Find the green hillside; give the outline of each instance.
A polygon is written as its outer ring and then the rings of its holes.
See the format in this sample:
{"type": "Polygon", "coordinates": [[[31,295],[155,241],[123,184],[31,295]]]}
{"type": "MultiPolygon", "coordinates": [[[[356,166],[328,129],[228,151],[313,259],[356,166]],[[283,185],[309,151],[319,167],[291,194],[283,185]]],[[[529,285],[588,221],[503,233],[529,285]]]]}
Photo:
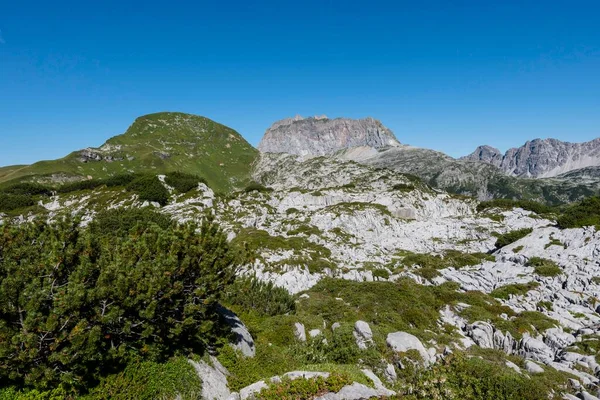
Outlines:
{"type": "Polygon", "coordinates": [[[103,146],[76,151],[61,159],[49,161],[42,161],[28,166],[0,167],[0,183],[18,180],[31,180],[52,183],[75,180],[102,178],[130,172],[149,172],[162,173],[170,171],[180,171],[204,177],[213,189],[226,191],[243,186],[248,181],[251,166],[258,152],[238,133],[230,128],[203,117],[182,113],[164,112],[139,117],[124,134],[109,139],[103,146]]]}

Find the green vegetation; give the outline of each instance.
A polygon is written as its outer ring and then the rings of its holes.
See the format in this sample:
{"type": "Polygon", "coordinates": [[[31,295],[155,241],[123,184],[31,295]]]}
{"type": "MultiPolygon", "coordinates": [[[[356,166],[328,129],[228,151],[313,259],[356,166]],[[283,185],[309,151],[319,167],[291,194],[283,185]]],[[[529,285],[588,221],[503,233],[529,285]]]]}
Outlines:
{"type": "Polygon", "coordinates": [[[516,296],[524,295],[531,290],[533,290],[539,286],[539,282],[532,281],[527,283],[521,284],[511,284],[499,287],[493,290],[490,294],[493,297],[507,300],[511,294],[516,296]]]}
{"type": "Polygon", "coordinates": [[[336,374],[331,374],[326,378],[320,377],[309,379],[298,379],[292,380],[283,378],[282,383],[272,384],[267,388],[262,390],[257,396],[257,400],[287,400],[310,399],[314,398],[329,392],[337,392],[347,385],[353,383],[347,376],[336,374]]]}
{"type": "Polygon", "coordinates": [[[533,257],[528,260],[526,265],[534,268],[534,272],[540,276],[549,277],[554,277],[562,274],[563,272],[561,268],[554,262],[550,260],[538,257],[533,257]]]}
{"type": "Polygon", "coordinates": [[[525,228],[521,229],[508,232],[507,233],[498,235],[495,245],[496,248],[499,249],[519,240],[530,234],[534,230],[531,228],[525,228]]]}
{"type": "Polygon", "coordinates": [[[88,395],[83,396],[81,400],[102,400],[107,398],[117,400],[175,398],[176,394],[183,400],[194,400],[199,398],[202,383],[194,368],[185,357],[175,357],[163,363],[148,361],[137,362],[129,364],[123,371],[103,377],[97,386],[92,389],[88,395]]]}
{"type": "Polygon", "coordinates": [[[93,234],[100,236],[110,236],[123,237],[127,236],[134,227],[139,224],[145,226],[152,224],[157,225],[163,230],[167,230],[175,226],[168,216],[158,213],[151,207],[143,208],[121,208],[102,211],[96,215],[89,228],[93,234]]]}
{"type": "Polygon", "coordinates": [[[481,202],[477,205],[477,211],[481,212],[489,209],[496,208],[507,210],[515,208],[521,208],[535,213],[541,215],[547,215],[556,212],[556,208],[535,201],[522,199],[520,200],[516,200],[504,198],[500,198],[481,202]]]}
{"type": "Polygon", "coordinates": [[[401,183],[393,185],[392,189],[396,191],[400,191],[403,192],[408,193],[414,190],[415,190],[415,186],[411,184],[408,184],[401,183]]]}
{"type": "Polygon", "coordinates": [[[34,201],[31,196],[18,194],[8,194],[0,193],[0,212],[9,212],[15,210],[20,209],[34,205],[34,201]]]}
{"type": "Polygon", "coordinates": [[[587,226],[593,226],[600,227],[600,197],[591,197],[582,200],[582,201],[574,205],[567,207],[562,214],[558,217],[557,222],[558,226],[563,229],[568,228],[577,228],[587,226]]]}
{"type": "Polygon", "coordinates": [[[233,305],[247,309],[251,309],[262,315],[270,316],[281,315],[295,312],[296,306],[295,299],[285,289],[274,286],[272,282],[266,283],[260,281],[254,277],[244,277],[236,280],[234,284],[229,287],[224,298],[228,304],[233,305]]]}
{"type": "Polygon", "coordinates": [[[243,191],[247,193],[254,192],[254,191],[262,193],[268,193],[273,191],[273,189],[265,186],[257,182],[253,181],[252,181],[245,187],[243,191]]]}
{"type": "Polygon", "coordinates": [[[198,187],[198,184],[201,183],[207,184],[206,180],[195,175],[190,174],[181,172],[168,172],[165,177],[165,183],[174,188],[178,192],[182,194],[186,193],[198,187]]]}
{"type": "MultiPolygon", "coordinates": [[[[293,257],[270,264],[270,268],[276,269],[285,264],[288,265],[307,266],[311,273],[320,272],[326,268],[335,269],[335,265],[327,259],[331,256],[331,251],[327,248],[319,244],[310,241],[306,238],[301,236],[290,237],[276,236],[271,236],[267,231],[250,228],[246,228],[241,230],[231,243],[246,250],[249,256],[250,260],[263,259],[261,255],[261,251],[272,251],[276,252],[287,251],[293,251],[293,257]]],[[[310,227],[309,232],[315,233],[310,227]]]]}
{"type": "Polygon", "coordinates": [[[42,161],[28,166],[14,167],[4,167],[0,169],[0,182],[16,181],[20,179],[55,181],[57,176],[67,176],[74,179],[83,180],[90,176],[95,179],[103,179],[130,171],[137,173],[146,173],[150,170],[155,175],[178,171],[204,177],[211,188],[218,191],[227,192],[243,187],[250,179],[250,170],[258,152],[234,130],[203,117],[180,113],[164,112],[138,117],[124,134],[111,138],[99,149],[91,149],[85,152],[76,151],[61,159],[50,161],[42,161]],[[92,158],[86,157],[91,152],[92,158]]]}
{"type": "MultiPolygon", "coordinates": [[[[3,385],[25,386],[43,390],[59,387],[71,394],[94,386],[99,381],[118,391],[137,373],[148,375],[157,368],[162,370],[156,377],[177,375],[188,382],[190,376],[182,373],[180,367],[142,364],[136,369],[132,363],[142,362],[163,363],[175,355],[200,354],[224,334],[216,306],[224,287],[232,283],[241,256],[227,242],[226,237],[210,218],[205,218],[201,226],[188,225],[163,227],[151,222],[152,218],[140,221],[124,234],[132,219],[123,217],[122,237],[100,228],[81,229],[77,220],[68,220],[49,225],[41,222],[16,226],[8,223],[0,229],[0,356],[0,379],[3,385]],[[130,369],[119,373],[128,364],[130,369]]],[[[156,381],[144,388],[140,381],[132,390],[153,390],[161,385],[156,381]]]]}
{"type": "Polygon", "coordinates": [[[163,206],[167,204],[170,196],[169,192],[156,176],[140,176],[127,185],[127,190],[136,192],[138,195],[140,200],[143,201],[156,202],[163,206]]]}
{"type": "Polygon", "coordinates": [[[424,253],[417,253],[405,252],[404,257],[401,262],[405,266],[419,266],[420,268],[441,269],[452,267],[457,269],[482,263],[484,261],[493,261],[495,260],[494,256],[483,253],[465,253],[455,250],[447,250],[441,255],[436,255],[424,253]]]}
{"type": "Polygon", "coordinates": [[[416,371],[413,375],[408,377],[409,383],[396,398],[409,400],[452,399],[478,400],[483,399],[506,400],[546,400],[552,397],[552,391],[563,392],[567,386],[567,375],[554,371],[548,370],[542,374],[530,375],[519,374],[505,365],[505,356],[492,351],[491,357],[485,352],[481,352],[475,357],[466,357],[460,353],[446,358],[429,369],[416,371]]]}

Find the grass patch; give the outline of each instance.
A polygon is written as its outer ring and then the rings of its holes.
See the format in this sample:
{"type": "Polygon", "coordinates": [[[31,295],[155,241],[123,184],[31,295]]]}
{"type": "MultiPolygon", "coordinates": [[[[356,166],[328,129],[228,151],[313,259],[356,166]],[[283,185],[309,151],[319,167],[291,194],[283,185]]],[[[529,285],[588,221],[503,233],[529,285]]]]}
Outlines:
{"type": "Polygon", "coordinates": [[[528,292],[540,286],[538,282],[532,281],[527,283],[521,284],[511,284],[499,287],[493,290],[490,294],[492,297],[508,300],[511,295],[519,296],[524,295],[528,292]]]}
{"type": "Polygon", "coordinates": [[[502,248],[521,239],[530,234],[534,230],[531,228],[525,228],[517,230],[511,231],[503,234],[499,234],[496,241],[495,246],[498,249],[502,248]]]}
{"type": "Polygon", "coordinates": [[[554,277],[562,274],[563,272],[561,268],[553,261],[546,259],[538,257],[533,257],[528,260],[526,265],[530,267],[534,267],[534,272],[540,276],[549,277],[554,277]]]}

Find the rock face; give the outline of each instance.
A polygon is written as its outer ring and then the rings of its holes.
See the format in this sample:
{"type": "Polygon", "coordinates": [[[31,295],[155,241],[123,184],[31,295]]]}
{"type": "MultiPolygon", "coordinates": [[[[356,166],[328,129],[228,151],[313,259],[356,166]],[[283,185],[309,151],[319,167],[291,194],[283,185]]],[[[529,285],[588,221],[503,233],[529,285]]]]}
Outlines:
{"type": "Polygon", "coordinates": [[[380,122],[372,118],[356,120],[344,118],[330,119],[323,117],[313,117],[305,118],[297,117],[279,121],[273,124],[266,132],[258,147],[262,153],[285,153],[306,156],[318,156],[331,154],[344,149],[365,146],[377,149],[400,145],[393,133],[380,122]]]}
{"type": "Polygon", "coordinates": [[[540,178],[557,176],[573,170],[600,165],[600,137],[591,141],[582,143],[574,143],[564,142],[554,139],[537,139],[527,142],[519,148],[511,148],[503,155],[496,149],[489,146],[480,146],[471,154],[463,158],[463,160],[478,161],[494,165],[499,168],[507,174],[512,176],[540,178]]]}

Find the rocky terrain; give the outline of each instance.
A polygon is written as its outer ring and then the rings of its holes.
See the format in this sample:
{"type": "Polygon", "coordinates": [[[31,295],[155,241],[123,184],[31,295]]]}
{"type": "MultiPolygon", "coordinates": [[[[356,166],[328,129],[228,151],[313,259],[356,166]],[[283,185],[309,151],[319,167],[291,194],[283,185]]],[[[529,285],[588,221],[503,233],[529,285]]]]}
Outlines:
{"type": "MultiPolygon", "coordinates": [[[[433,381],[418,382],[412,380],[414,369],[439,375],[455,357],[484,361],[508,376],[541,385],[545,398],[596,399],[600,392],[600,232],[593,226],[560,230],[552,213],[539,214],[517,207],[482,207],[477,199],[452,194],[430,184],[443,178],[446,185],[469,186],[482,197],[491,197],[480,176],[496,176],[497,167],[485,163],[454,160],[440,153],[401,145],[383,125],[371,119],[354,122],[313,118],[278,121],[266,133],[250,173],[254,183],[241,190],[223,194],[203,182],[186,193],[177,193],[159,172],[157,177],[170,194],[166,206],[140,200],[136,194],[119,188],[103,187],[40,198],[35,208],[4,214],[0,218],[24,221],[40,218],[55,220],[66,214],[81,214],[86,225],[105,209],[150,207],[181,222],[202,220],[207,213],[213,214],[227,233],[231,243],[244,245],[255,257],[240,270],[240,276],[252,276],[286,290],[295,299],[296,311],[268,317],[246,308],[231,306],[238,316],[230,315],[236,336],[231,354],[226,351],[190,361],[203,382],[203,399],[251,399],[276,386],[296,380],[328,381],[342,370],[353,378],[332,390],[320,391],[318,399],[402,398],[422,392],[422,398],[441,398],[433,381]],[[435,157],[443,166],[434,180],[430,162],[435,157]],[[332,353],[339,348],[355,356],[332,353]],[[399,165],[411,165],[410,172],[399,165]]],[[[78,153],[87,163],[108,161],[105,154],[95,150],[78,153]]],[[[481,148],[479,158],[495,162],[496,152],[481,148]]],[[[595,170],[589,169],[577,179],[594,179],[595,170]]]]}
{"type": "Polygon", "coordinates": [[[495,166],[508,175],[512,176],[542,178],[553,177],[572,171],[588,167],[595,167],[600,165],[600,138],[584,143],[574,143],[564,142],[554,139],[537,139],[527,142],[519,148],[511,148],[503,156],[499,150],[489,146],[480,146],[471,154],[462,158],[464,160],[484,162],[495,166]]]}

